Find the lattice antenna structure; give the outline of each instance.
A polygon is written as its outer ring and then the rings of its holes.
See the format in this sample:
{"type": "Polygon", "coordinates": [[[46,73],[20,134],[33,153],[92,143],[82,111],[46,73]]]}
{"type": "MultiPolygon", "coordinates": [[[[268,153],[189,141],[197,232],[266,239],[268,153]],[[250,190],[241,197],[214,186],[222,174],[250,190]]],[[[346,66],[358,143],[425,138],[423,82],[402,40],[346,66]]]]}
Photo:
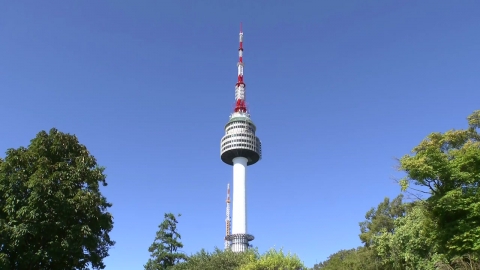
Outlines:
{"type": "Polygon", "coordinates": [[[231,241],[229,240],[228,239],[231,234],[231,225],[230,206],[230,186],[231,185],[227,184],[227,190],[226,209],[226,221],[225,219],[226,224],[226,228],[225,245],[225,250],[230,249],[231,241]]]}
{"type": "Polygon", "coordinates": [[[240,24],[239,43],[239,59],[237,64],[238,72],[237,82],[235,88],[235,98],[236,102],[234,111],[237,112],[247,113],[246,98],[245,94],[246,86],[244,82],[243,76],[244,76],[243,72],[244,68],[243,57],[243,37],[242,24],[240,24]]]}

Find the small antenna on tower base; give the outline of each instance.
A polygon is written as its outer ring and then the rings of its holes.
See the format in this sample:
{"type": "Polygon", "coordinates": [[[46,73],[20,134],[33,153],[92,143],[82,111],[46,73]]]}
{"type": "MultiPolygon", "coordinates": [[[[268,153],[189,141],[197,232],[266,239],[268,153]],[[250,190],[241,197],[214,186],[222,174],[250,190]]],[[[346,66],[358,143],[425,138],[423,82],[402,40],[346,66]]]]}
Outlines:
{"type": "Polygon", "coordinates": [[[227,203],[226,210],[226,227],[225,246],[225,250],[226,250],[230,249],[231,243],[231,239],[230,241],[229,237],[231,234],[231,226],[230,207],[230,188],[228,183],[227,186],[227,194],[226,205],[227,203]]]}

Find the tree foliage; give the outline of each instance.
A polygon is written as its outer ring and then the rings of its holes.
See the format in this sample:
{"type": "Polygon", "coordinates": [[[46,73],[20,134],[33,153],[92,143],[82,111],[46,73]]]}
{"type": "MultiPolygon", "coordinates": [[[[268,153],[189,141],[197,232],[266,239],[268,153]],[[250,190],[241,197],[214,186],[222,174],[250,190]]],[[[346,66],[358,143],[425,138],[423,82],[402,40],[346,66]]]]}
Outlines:
{"type": "Polygon", "coordinates": [[[480,270],[480,261],[478,257],[479,256],[477,256],[467,255],[454,258],[451,263],[447,263],[441,262],[436,264],[435,267],[439,270],[480,270]]]}
{"type": "Polygon", "coordinates": [[[307,269],[303,264],[297,255],[289,253],[285,254],[283,250],[277,251],[275,249],[271,249],[260,256],[257,260],[251,261],[247,264],[243,265],[238,269],[243,270],[283,270],[300,270],[307,269]]]}
{"type": "Polygon", "coordinates": [[[399,160],[400,168],[407,176],[399,182],[403,191],[412,190],[428,194],[428,198],[424,200],[417,196],[418,200],[412,203],[404,204],[400,196],[390,202],[387,198],[375,208],[367,211],[366,220],[360,223],[360,239],[366,246],[356,249],[339,251],[328,258],[325,262],[315,265],[315,269],[371,269],[394,270],[427,270],[480,269],[480,133],[480,111],[476,111],[468,117],[468,128],[461,130],[451,130],[444,133],[436,132],[429,135],[415,147],[410,155],[405,155],[399,160]],[[359,258],[360,254],[364,254],[362,266],[359,258]]]}
{"type": "Polygon", "coordinates": [[[100,167],[84,145],[80,144],[75,136],[52,129],[48,133],[44,131],[38,133],[27,148],[8,149],[5,159],[0,161],[0,269],[86,269],[89,265],[95,269],[104,269],[103,259],[108,255],[108,249],[115,244],[108,236],[113,227],[113,217],[107,210],[111,205],[100,192],[99,185],[106,186],[106,177],[103,173],[104,168],[100,167]]]}
{"type": "Polygon", "coordinates": [[[188,270],[192,269],[213,270],[221,269],[224,270],[237,270],[242,266],[257,260],[259,256],[257,249],[248,249],[247,251],[238,253],[229,250],[225,251],[215,248],[214,252],[208,252],[203,249],[200,251],[188,257],[188,261],[177,264],[171,270],[188,270]]]}
{"type": "Polygon", "coordinates": [[[148,250],[151,253],[150,258],[144,268],[147,270],[152,270],[167,269],[172,266],[187,259],[186,255],[178,250],[179,248],[183,248],[183,244],[180,242],[181,236],[177,231],[177,224],[178,222],[175,216],[171,213],[165,213],[163,222],[159,225],[159,229],[156,234],[156,238],[148,250]]]}
{"type": "Polygon", "coordinates": [[[342,250],[332,255],[324,262],[315,265],[313,269],[333,270],[350,269],[354,270],[359,269],[366,270],[385,269],[386,266],[381,261],[374,246],[374,242],[377,237],[386,233],[392,233],[396,230],[395,221],[400,218],[404,217],[410,205],[403,203],[403,195],[399,195],[391,201],[387,196],[376,208],[371,208],[365,215],[365,220],[359,223],[360,229],[360,233],[359,237],[364,246],[356,249],[342,250]]]}
{"type": "Polygon", "coordinates": [[[357,249],[341,250],[333,254],[325,261],[314,265],[313,270],[341,270],[345,269],[356,270],[385,270],[380,261],[376,257],[374,253],[373,249],[365,247],[358,247],[357,249]]]}
{"type": "Polygon", "coordinates": [[[423,203],[417,203],[408,213],[406,216],[396,219],[394,223],[395,228],[394,232],[385,231],[381,234],[374,237],[373,244],[377,255],[381,260],[383,267],[390,269],[421,270],[425,270],[432,269],[435,261],[441,258],[437,256],[438,245],[435,242],[433,236],[436,227],[429,217],[427,209],[423,203]]]}
{"type": "Polygon", "coordinates": [[[233,252],[229,250],[224,251],[217,248],[212,252],[208,252],[202,249],[201,251],[188,257],[187,261],[174,266],[171,270],[188,270],[192,269],[213,270],[221,269],[224,270],[300,270],[307,269],[296,255],[288,253],[286,255],[282,250],[278,251],[272,249],[260,255],[257,249],[249,249],[244,252],[233,252]]]}
{"type": "Polygon", "coordinates": [[[403,217],[405,214],[407,205],[402,202],[403,198],[403,194],[401,194],[391,201],[387,196],[383,202],[379,204],[376,208],[372,208],[367,212],[365,216],[366,220],[360,223],[360,228],[361,234],[359,235],[360,239],[365,246],[368,247],[372,244],[372,241],[374,236],[384,232],[393,232],[395,228],[394,222],[396,218],[403,217]]]}
{"type": "Polygon", "coordinates": [[[408,188],[411,183],[429,189],[430,196],[427,200],[429,209],[432,213],[432,217],[438,225],[438,232],[436,239],[442,248],[441,252],[451,257],[480,252],[480,135],[478,131],[480,120],[480,111],[476,111],[468,117],[469,127],[464,130],[451,130],[444,133],[432,133],[417,146],[413,150],[411,155],[406,155],[400,159],[400,169],[406,172],[407,176],[401,181],[403,190],[408,188]]]}

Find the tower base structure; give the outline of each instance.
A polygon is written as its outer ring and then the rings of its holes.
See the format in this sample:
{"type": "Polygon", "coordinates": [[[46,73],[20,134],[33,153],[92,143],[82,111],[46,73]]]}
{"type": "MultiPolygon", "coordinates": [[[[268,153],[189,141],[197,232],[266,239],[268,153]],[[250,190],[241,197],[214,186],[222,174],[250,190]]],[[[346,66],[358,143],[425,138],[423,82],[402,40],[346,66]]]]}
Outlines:
{"type": "Polygon", "coordinates": [[[254,240],[254,236],[249,234],[231,234],[226,237],[227,240],[231,243],[230,246],[230,250],[234,252],[243,252],[247,250],[250,247],[249,242],[253,240],[254,240]]]}

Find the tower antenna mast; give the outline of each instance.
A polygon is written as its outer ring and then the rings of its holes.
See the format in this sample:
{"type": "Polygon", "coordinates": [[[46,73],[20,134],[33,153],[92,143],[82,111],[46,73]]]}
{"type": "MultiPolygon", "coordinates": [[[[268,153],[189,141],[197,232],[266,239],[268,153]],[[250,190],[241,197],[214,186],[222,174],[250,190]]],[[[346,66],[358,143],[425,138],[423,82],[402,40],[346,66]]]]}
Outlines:
{"type": "Polygon", "coordinates": [[[237,64],[238,72],[237,82],[235,88],[235,96],[236,102],[234,111],[237,112],[241,112],[246,113],[247,111],[246,103],[245,98],[246,98],[245,93],[246,86],[244,82],[244,76],[243,69],[244,71],[243,54],[243,35],[242,24],[240,24],[239,41],[239,59],[237,64]]]}
{"type": "Polygon", "coordinates": [[[226,224],[226,228],[225,245],[225,250],[229,249],[230,247],[231,242],[229,239],[229,235],[231,235],[231,226],[230,207],[230,186],[231,185],[227,184],[227,190],[226,209],[226,221],[225,219],[226,224]]]}

